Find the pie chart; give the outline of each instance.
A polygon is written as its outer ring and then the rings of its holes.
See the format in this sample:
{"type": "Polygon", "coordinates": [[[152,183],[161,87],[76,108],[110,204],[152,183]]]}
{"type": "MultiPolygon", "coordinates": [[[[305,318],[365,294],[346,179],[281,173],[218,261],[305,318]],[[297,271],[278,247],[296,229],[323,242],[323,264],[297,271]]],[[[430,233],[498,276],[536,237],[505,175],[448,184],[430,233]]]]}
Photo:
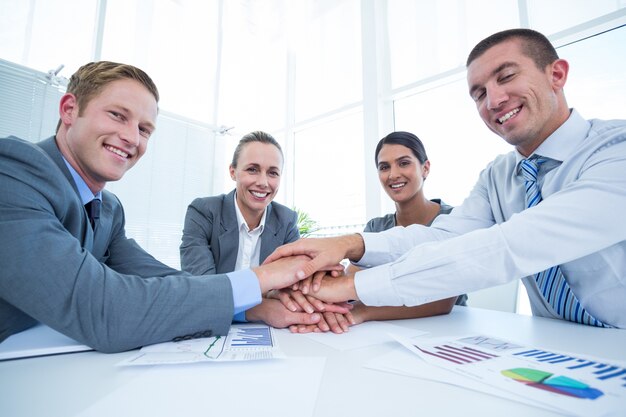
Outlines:
{"type": "Polygon", "coordinates": [[[551,373],[535,369],[525,368],[515,368],[501,371],[502,375],[531,387],[544,390],[558,394],[583,399],[594,400],[605,394],[601,391],[591,387],[580,381],[564,376],[556,376],[551,373]]]}

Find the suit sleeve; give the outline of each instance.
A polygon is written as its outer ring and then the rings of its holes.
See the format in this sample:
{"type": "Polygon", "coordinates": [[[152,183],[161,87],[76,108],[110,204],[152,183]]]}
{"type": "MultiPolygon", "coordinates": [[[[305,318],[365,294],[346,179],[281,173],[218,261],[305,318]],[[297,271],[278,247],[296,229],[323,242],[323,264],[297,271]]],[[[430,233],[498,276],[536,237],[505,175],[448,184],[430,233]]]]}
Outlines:
{"type": "Polygon", "coordinates": [[[297,212],[290,210],[290,215],[291,213],[290,219],[287,225],[287,233],[283,244],[294,242],[300,238],[299,229],[297,223],[297,212]]]}
{"type": "MultiPolygon", "coordinates": [[[[20,324],[35,319],[80,342],[104,352],[122,351],[187,335],[223,335],[227,333],[233,314],[233,303],[230,282],[225,275],[217,275],[210,279],[183,274],[162,276],[145,276],[144,272],[133,274],[131,264],[116,263],[122,273],[100,262],[81,246],[79,238],[84,231],[82,224],[86,223],[80,213],[84,210],[73,189],[47,155],[26,143],[1,139],[0,146],[0,298],[1,326],[10,333],[18,330],[20,324]]],[[[112,245],[111,249],[117,253],[136,245],[128,241],[112,245]]],[[[130,255],[145,259],[150,256],[136,246],[130,255]]]]}
{"type": "Polygon", "coordinates": [[[215,218],[212,211],[202,209],[202,199],[195,199],[188,207],[185,218],[182,240],[180,247],[181,265],[182,270],[193,274],[204,275],[211,275],[216,273],[216,267],[215,258],[211,244],[211,237],[213,232],[214,222],[215,218]]]}

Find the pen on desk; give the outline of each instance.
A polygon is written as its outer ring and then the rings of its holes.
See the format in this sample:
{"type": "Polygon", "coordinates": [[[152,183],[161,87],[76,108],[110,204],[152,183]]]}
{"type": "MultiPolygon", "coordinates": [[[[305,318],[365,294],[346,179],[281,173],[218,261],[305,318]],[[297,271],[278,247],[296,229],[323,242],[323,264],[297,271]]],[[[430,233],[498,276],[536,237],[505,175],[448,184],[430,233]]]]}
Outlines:
{"type": "Polygon", "coordinates": [[[208,356],[208,353],[210,349],[214,346],[221,337],[222,336],[216,336],[214,341],[210,344],[204,353],[205,356],[208,356]]]}

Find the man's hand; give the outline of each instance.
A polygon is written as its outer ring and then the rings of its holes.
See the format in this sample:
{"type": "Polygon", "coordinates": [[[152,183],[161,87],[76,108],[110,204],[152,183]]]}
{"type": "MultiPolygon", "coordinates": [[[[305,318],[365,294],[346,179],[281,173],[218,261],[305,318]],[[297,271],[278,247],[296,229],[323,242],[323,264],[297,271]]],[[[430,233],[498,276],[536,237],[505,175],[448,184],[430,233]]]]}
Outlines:
{"type": "Polygon", "coordinates": [[[296,273],[297,281],[312,275],[317,271],[328,270],[344,270],[340,263],[345,257],[355,261],[362,257],[364,252],[364,243],[361,235],[356,234],[337,237],[327,238],[305,238],[277,248],[265,261],[264,265],[286,257],[297,255],[305,255],[312,259],[305,263],[302,267],[297,269],[296,273]]]}
{"type": "Polygon", "coordinates": [[[246,311],[246,320],[251,321],[261,321],[273,327],[279,328],[283,328],[300,325],[305,326],[317,326],[322,318],[320,313],[293,312],[284,307],[280,300],[264,298],[260,304],[246,311]]]}
{"type": "Polygon", "coordinates": [[[320,281],[319,289],[317,290],[309,289],[309,295],[327,303],[339,303],[358,299],[354,283],[354,273],[350,273],[338,277],[334,277],[330,274],[324,275],[320,281]]]}
{"type": "Polygon", "coordinates": [[[292,285],[300,279],[296,277],[296,272],[301,270],[310,259],[308,256],[298,256],[282,257],[271,263],[265,263],[258,267],[252,269],[259,281],[261,292],[264,295],[271,290],[284,288],[292,285]]]}

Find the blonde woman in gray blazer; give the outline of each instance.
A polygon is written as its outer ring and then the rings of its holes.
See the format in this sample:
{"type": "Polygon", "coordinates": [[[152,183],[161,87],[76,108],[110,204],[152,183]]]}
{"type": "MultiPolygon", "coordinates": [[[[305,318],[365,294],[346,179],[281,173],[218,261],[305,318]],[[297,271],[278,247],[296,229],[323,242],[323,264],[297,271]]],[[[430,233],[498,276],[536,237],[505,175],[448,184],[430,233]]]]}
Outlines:
{"type": "MultiPolygon", "coordinates": [[[[280,146],[272,136],[264,132],[256,131],[245,135],[240,141],[235,151],[229,169],[231,177],[236,182],[236,189],[227,194],[195,199],[189,206],[186,214],[180,251],[182,269],[193,274],[222,274],[258,266],[279,246],[299,239],[296,212],[273,201],[279,187],[283,163],[283,155],[280,146]]],[[[234,321],[261,321],[276,327],[284,327],[317,323],[322,331],[336,330],[336,325],[329,326],[308,302],[305,309],[293,305],[286,307],[277,299],[264,297],[260,304],[235,315],[234,321]]],[[[322,305],[325,311],[348,312],[347,307],[330,305],[318,301],[316,307],[318,312],[322,305]]]]}
{"type": "Polygon", "coordinates": [[[242,267],[257,266],[279,246],[299,239],[296,212],[273,201],[280,185],[283,162],[283,155],[280,145],[272,136],[264,132],[256,131],[243,136],[236,148],[229,169],[231,177],[236,183],[236,189],[227,194],[195,199],[188,207],[185,219],[182,240],[180,247],[182,269],[193,274],[211,274],[231,272],[242,267]],[[240,244],[240,237],[254,234],[256,232],[260,248],[256,248],[257,257],[252,253],[255,249],[249,245],[240,244]]]}

